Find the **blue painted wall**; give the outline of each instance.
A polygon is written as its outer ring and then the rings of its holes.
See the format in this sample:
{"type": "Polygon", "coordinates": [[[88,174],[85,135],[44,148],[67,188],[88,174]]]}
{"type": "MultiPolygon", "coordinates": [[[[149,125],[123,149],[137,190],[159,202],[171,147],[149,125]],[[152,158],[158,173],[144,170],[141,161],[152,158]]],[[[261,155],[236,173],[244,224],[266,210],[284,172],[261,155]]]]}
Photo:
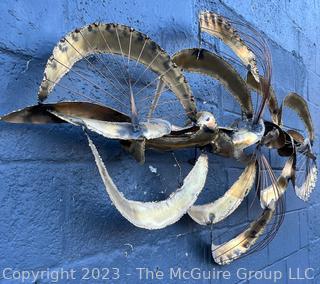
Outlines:
{"type": "MultiPolygon", "coordinates": [[[[302,271],[309,267],[314,269],[315,280],[301,280],[296,283],[320,283],[320,193],[316,190],[309,204],[298,201],[291,186],[287,193],[287,212],[285,220],[277,236],[269,246],[260,252],[221,268],[213,264],[210,255],[210,229],[199,226],[186,217],[173,226],[157,231],[148,231],[136,228],[129,223],[115,210],[106,194],[85,139],[80,129],[69,126],[42,126],[8,125],[1,123],[0,128],[0,283],[19,283],[23,280],[7,280],[23,270],[30,271],[49,270],[52,283],[56,272],[62,268],[67,271],[76,270],[75,281],[63,279],[58,283],[78,283],[86,268],[110,268],[109,277],[116,276],[114,268],[120,268],[120,283],[147,283],[147,279],[139,280],[138,268],[147,268],[153,271],[164,271],[164,279],[158,283],[169,283],[169,268],[212,270],[230,272],[231,280],[212,280],[213,283],[247,283],[235,274],[239,268],[257,271],[282,271],[284,277],[279,283],[289,283],[289,269],[295,272],[298,266],[302,271]]],[[[87,23],[99,21],[124,23],[146,33],[171,54],[183,48],[195,46],[197,41],[197,12],[201,9],[214,10],[235,19],[240,18],[251,23],[266,36],[270,45],[274,61],[273,82],[278,98],[282,98],[291,90],[301,94],[309,101],[317,132],[315,151],[319,152],[319,133],[320,41],[319,25],[320,5],[318,1],[291,0],[258,1],[214,0],[159,0],[155,1],[123,0],[97,1],[38,0],[24,1],[0,1],[0,76],[0,115],[36,102],[36,94],[46,61],[56,42],[66,33],[87,23]]],[[[175,186],[178,173],[172,156],[148,152],[145,170],[137,169],[136,165],[118,145],[96,138],[116,182],[128,197],[143,200],[163,199],[175,186]],[[161,176],[153,175],[148,170],[149,165],[157,166],[161,176]]],[[[222,194],[241,172],[241,167],[218,157],[211,157],[210,172],[206,187],[201,197],[201,202],[213,200],[222,194]]],[[[226,124],[239,116],[239,108],[225,93],[218,84],[212,86],[208,79],[206,95],[214,94],[208,101],[220,124],[226,124]]],[[[258,214],[258,207],[249,208],[254,195],[250,196],[231,217],[214,227],[214,234],[218,236],[224,232],[237,233],[258,214]]],[[[285,124],[300,130],[301,125],[293,114],[288,112],[285,116],[285,124]]],[[[187,160],[191,154],[189,150],[177,154],[187,173],[187,160]]],[[[281,168],[283,161],[270,154],[272,165],[277,169],[281,168]]],[[[208,283],[210,280],[175,280],[171,283],[208,283]]],[[[104,281],[91,279],[82,283],[112,283],[116,280],[104,281]]],[[[45,276],[35,283],[51,283],[45,276]]],[[[250,283],[272,283],[251,279],[250,283]]],[[[217,50],[223,49],[223,45],[216,41],[217,50]]],[[[34,283],[29,278],[23,283],[34,283]]],[[[100,273],[107,274],[105,269],[100,273]]],[[[203,105],[200,98],[198,104],[203,105]]]]}

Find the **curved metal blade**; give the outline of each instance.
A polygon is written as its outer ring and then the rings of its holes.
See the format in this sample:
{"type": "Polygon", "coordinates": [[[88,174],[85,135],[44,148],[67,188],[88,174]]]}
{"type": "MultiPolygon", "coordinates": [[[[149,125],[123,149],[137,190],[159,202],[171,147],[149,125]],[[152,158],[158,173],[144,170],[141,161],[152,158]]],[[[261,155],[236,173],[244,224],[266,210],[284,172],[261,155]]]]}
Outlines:
{"type": "Polygon", "coordinates": [[[194,72],[206,75],[212,77],[217,80],[221,82],[226,89],[230,91],[231,94],[236,100],[240,105],[242,110],[247,117],[247,118],[251,118],[253,114],[253,109],[250,92],[247,87],[245,82],[235,69],[228,63],[224,59],[209,51],[204,49],[192,48],[194,49],[187,49],[177,52],[172,58],[175,63],[180,67],[187,71],[194,72]]]}
{"type": "Polygon", "coordinates": [[[234,51],[236,55],[240,58],[244,65],[249,68],[254,77],[257,82],[259,82],[259,74],[256,61],[256,57],[252,50],[247,46],[236,31],[232,26],[230,22],[223,17],[213,12],[205,11],[200,13],[199,18],[199,26],[200,30],[220,39],[234,51]]]}
{"type": "Polygon", "coordinates": [[[311,144],[314,140],[315,136],[314,129],[311,116],[310,113],[309,108],[305,99],[296,93],[289,93],[285,98],[283,104],[283,106],[289,107],[290,108],[296,112],[305,125],[307,129],[309,137],[311,144]]]}
{"type": "Polygon", "coordinates": [[[17,110],[1,117],[0,116],[0,120],[11,123],[25,123],[36,124],[59,123],[67,122],[50,113],[50,111],[58,112],[64,115],[75,116],[79,116],[83,118],[87,118],[100,120],[112,122],[130,122],[130,118],[126,115],[120,112],[109,107],[104,106],[96,104],[85,102],[58,102],[60,103],[44,104],[40,104],[32,106],[27,107],[23,109],[17,110]]]}
{"type": "Polygon", "coordinates": [[[108,194],[113,203],[120,213],[131,223],[138,227],[148,229],[161,229],[178,221],[186,212],[195,201],[205,184],[208,168],[208,159],[206,155],[201,155],[198,159],[195,165],[188,175],[184,180],[182,187],[170,195],[169,199],[157,202],[144,202],[134,201],[126,199],[113,182],[95,146],[88,136],[89,145],[95,158],[96,163],[108,194]]]}
{"type": "Polygon", "coordinates": [[[146,122],[140,122],[138,131],[135,129],[132,123],[124,122],[113,122],[105,121],[77,116],[66,115],[55,111],[49,111],[54,115],[63,120],[77,126],[82,126],[107,138],[113,139],[126,140],[140,140],[144,138],[149,139],[153,139],[161,137],[170,133],[171,131],[171,124],[165,120],[159,119],[151,119],[146,122]]]}
{"type": "Polygon", "coordinates": [[[294,140],[296,142],[300,144],[303,144],[304,143],[304,139],[303,135],[298,132],[295,130],[290,129],[286,131],[294,140]]]}
{"type": "Polygon", "coordinates": [[[309,156],[305,156],[310,154],[312,153],[306,153],[306,155],[303,154],[299,152],[297,152],[297,158],[302,158],[304,160],[302,168],[297,168],[297,176],[295,186],[294,186],[297,197],[306,202],[309,200],[311,194],[314,190],[316,186],[318,176],[318,172],[317,165],[315,158],[316,157],[312,158],[309,156]]]}
{"type": "Polygon", "coordinates": [[[224,195],[220,198],[211,203],[206,204],[202,205],[193,205],[188,211],[189,216],[197,223],[203,225],[209,225],[217,223],[223,220],[235,211],[250,191],[253,185],[255,180],[256,168],[256,161],[252,160],[246,167],[244,171],[239,178],[224,195]]]}
{"type": "Polygon", "coordinates": [[[216,245],[212,244],[212,255],[215,262],[220,265],[224,265],[229,264],[234,260],[240,258],[243,254],[247,253],[250,248],[257,242],[258,238],[262,235],[273,216],[275,211],[274,205],[270,208],[266,208],[258,219],[251,223],[249,227],[244,231],[234,238],[229,241],[225,243],[220,245],[216,245]]]}

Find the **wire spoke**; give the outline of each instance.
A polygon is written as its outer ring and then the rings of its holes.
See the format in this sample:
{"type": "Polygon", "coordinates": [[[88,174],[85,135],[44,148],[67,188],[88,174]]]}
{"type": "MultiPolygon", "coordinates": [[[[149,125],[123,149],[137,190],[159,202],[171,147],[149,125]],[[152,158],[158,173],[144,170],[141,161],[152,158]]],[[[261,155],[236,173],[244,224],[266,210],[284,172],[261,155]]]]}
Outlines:
{"type": "Polygon", "coordinates": [[[112,98],[117,101],[124,106],[127,107],[122,101],[115,97],[100,86],[90,80],[84,76],[82,75],[78,72],[72,69],[58,60],[54,58],[52,59],[56,61],[56,62],[63,66],[71,72],[75,74],[84,80],[91,84],[96,88],[100,89],[101,90],[112,98]]]}
{"type": "MultiPolygon", "coordinates": [[[[87,63],[88,64],[99,74],[107,81],[113,86],[122,94],[126,97],[125,93],[115,86],[111,80],[107,77],[99,70],[84,56],[81,53],[75,46],[66,39],[65,39],[66,41],[87,63]]],[[[110,73],[115,79],[122,88],[125,91],[121,84],[116,78],[113,74],[111,70],[100,60],[98,56],[97,57],[98,59],[110,73]]],[[[90,47],[92,50],[92,46],[91,45],[86,39],[81,32],[80,33],[84,39],[90,47]]]]}
{"type": "Polygon", "coordinates": [[[137,80],[132,86],[133,87],[138,83],[147,70],[149,70],[149,69],[155,60],[156,60],[160,53],[159,52],[158,50],[157,54],[152,60],[142,73],[142,75],[141,73],[137,80]]]}
{"type": "MultiPolygon", "coordinates": [[[[113,55],[112,60],[113,58],[113,64],[114,62],[115,66],[119,65],[118,62],[115,61],[115,55],[116,55],[112,50],[109,45],[105,37],[99,27],[98,25],[98,29],[100,34],[108,49],[111,54],[113,55]]],[[[126,82],[128,87],[129,87],[128,83],[124,75],[125,71],[122,65],[123,72],[120,72],[122,79],[126,82]]]]}
{"type": "MultiPolygon", "coordinates": [[[[142,88],[136,93],[134,94],[136,95],[140,94],[142,91],[151,85],[158,80],[173,68],[171,67],[169,68],[158,76],[153,80],[147,84],[147,85],[142,88]]],[[[179,86],[181,84],[180,82],[179,86]]]]}
{"type": "Polygon", "coordinates": [[[87,99],[97,104],[101,104],[99,102],[79,92],[77,92],[68,87],[64,85],[59,82],[54,82],[48,79],[46,79],[50,82],[70,92],[76,95],[87,99]]]}

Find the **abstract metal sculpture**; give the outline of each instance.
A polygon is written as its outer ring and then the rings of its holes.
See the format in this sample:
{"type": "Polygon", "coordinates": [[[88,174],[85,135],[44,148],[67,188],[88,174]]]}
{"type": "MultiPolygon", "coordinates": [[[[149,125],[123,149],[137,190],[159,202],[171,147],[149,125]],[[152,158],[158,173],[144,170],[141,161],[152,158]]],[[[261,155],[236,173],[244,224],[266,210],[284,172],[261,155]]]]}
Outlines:
{"type": "MultiPolygon", "coordinates": [[[[315,186],[317,177],[316,158],[311,149],[315,136],[309,109],[304,99],[296,93],[290,93],[279,106],[271,84],[271,57],[266,42],[260,34],[248,25],[225,18],[212,12],[201,12],[199,18],[199,45],[203,43],[201,35],[205,33],[219,39],[232,50],[239,60],[236,62],[249,70],[245,81],[227,57],[223,58],[211,51],[199,47],[180,51],[171,57],[147,36],[125,25],[95,23],[73,31],[59,41],[47,63],[38,95],[39,104],[22,109],[1,117],[2,121],[13,123],[68,123],[82,127],[86,134],[99,171],[107,192],[114,205],[127,220],[138,227],[148,229],[161,229],[176,222],[186,213],[198,224],[211,225],[223,220],[235,211],[256,183],[258,195],[263,212],[246,230],[226,243],[219,245],[212,244],[212,255],[215,262],[222,265],[262,248],[272,240],[284,217],[284,195],[290,180],[299,199],[307,201],[315,186]],[[90,130],[107,138],[119,140],[123,147],[140,163],[145,163],[145,149],[165,151],[187,148],[200,148],[202,152],[180,187],[168,199],[158,202],[139,202],[126,199],[114,183],[89,135],[90,130]],[[243,116],[230,127],[219,127],[213,114],[206,111],[198,111],[188,83],[182,71],[208,76],[220,82],[240,105],[243,116]],[[208,156],[209,152],[236,159],[246,166],[238,180],[218,199],[203,205],[193,205],[205,184],[208,171],[208,156]],[[113,107],[97,102],[93,95],[89,96],[61,83],[66,74],[73,74],[84,84],[105,95],[111,100],[113,107]],[[286,106],[297,113],[308,131],[306,137],[294,130],[286,130],[282,122],[282,111],[286,106]],[[262,151],[263,147],[276,150],[280,156],[288,157],[281,175],[277,178],[262,151]],[[58,85],[72,95],[83,97],[90,101],[79,101],[44,103],[58,85]],[[163,107],[176,111],[180,105],[187,122],[180,126],[162,117],[163,107]],[[108,86],[103,85],[73,66],[83,60],[108,86]],[[297,159],[305,159],[301,182],[297,177],[297,159]],[[251,96],[254,91],[261,99],[258,108],[254,111],[251,96]],[[258,240],[274,217],[274,223],[260,242],[258,240]],[[265,106],[269,109],[271,121],[263,119],[265,106]],[[243,31],[236,32],[235,26],[243,27],[243,31]],[[148,94],[142,99],[142,93],[148,94]],[[169,99],[169,94],[173,95],[173,99],[169,99]]],[[[170,118],[178,119],[178,114],[170,118]]]]}

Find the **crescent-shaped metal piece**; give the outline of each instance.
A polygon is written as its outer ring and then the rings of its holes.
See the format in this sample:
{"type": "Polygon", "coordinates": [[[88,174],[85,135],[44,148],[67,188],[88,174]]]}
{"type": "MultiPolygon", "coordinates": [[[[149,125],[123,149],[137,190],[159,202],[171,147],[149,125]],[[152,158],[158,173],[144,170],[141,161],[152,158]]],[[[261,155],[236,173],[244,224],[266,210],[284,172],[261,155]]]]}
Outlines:
{"type": "Polygon", "coordinates": [[[27,107],[23,109],[17,110],[1,117],[0,116],[0,120],[10,123],[25,123],[36,124],[59,123],[63,123],[66,122],[49,112],[52,111],[60,113],[64,115],[74,116],[112,122],[130,122],[130,118],[126,115],[120,112],[109,107],[104,106],[87,102],[58,102],[60,103],[44,104],[40,104],[32,106],[27,107]]]}
{"type": "Polygon", "coordinates": [[[318,176],[318,171],[316,162],[312,160],[311,163],[310,167],[307,173],[304,181],[301,186],[295,185],[295,192],[297,196],[298,197],[305,202],[309,200],[311,194],[314,190],[315,189],[318,176]]]}
{"type": "Polygon", "coordinates": [[[229,46],[240,59],[246,67],[248,67],[253,75],[256,81],[259,82],[259,74],[256,61],[256,57],[252,50],[246,45],[229,21],[223,17],[213,12],[208,11],[204,11],[199,14],[199,25],[200,31],[207,33],[222,40],[225,44],[229,46]]]}
{"type": "Polygon", "coordinates": [[[216,245],[212,244],[211,251],[212,249],[212,255],[215,262],[220,265],[224,265],[229,264],[234,260],[239,258],[243,255],[257,242],[258,238],[262,235],[273,216],[275,211],[274,203],[270,208],[266,208],[258,219],[252,222],[248,228],[244,231],[234,238],[221,245],[216,245]]]}
{"type": "Polygon", "coordinates": [[[305,139],[304,138],[302,134],[295,130],[290,129],[286,131],[288,135],[289,134],[292,137],[295,142],[301,144],[301,145],[303,144],[305,139]]]}
{"type": "Polygon", "coordinates": [[[63,120],[67,122],[77,126],[81,126],[105,137],[110,139],[127,140],[140,140],[145,138],[148,139],[153,139],[161,137],[170,133],[171,131],[171,125],[168,121],[160,119],[149,119],[148,121],[139,123],[139,129],[134,129],[132,123],[124,122],[113,122],[105,121],[77,116],[66,115],[62,113],[55,111],[49,111],[54,115],[63,120]]]}
{"type": "Polygon", "coordinates": [[[100,54],[104,53],[115,54],[128,57],[145,65],[147,68],[161,76],[162,80],[175,94],[191,119],[193,119],[196,112],[196,108],[189,85],[180,70],[171,60],[169,55],[158,45],[147,36],[129,27],[123,25],[115,24],[94,23],[72,32],[63,37],[54,49],[52,55],[48,61],[44,73],[44,77],[39,89],[38,97],[41,102],[45,100],[54,87],[59,81],[72,67],[77,62],[87,56],[94,54],[100,54]]]}
{"type": "Polygon", "coordinates": [[[297,94],[292,92],[287,95],[284,100],[283,105],[283,106],[288,107],[295,111],[298,115],[305,125],[307,129],[310,142],[313,143],[315,136],[313,124],[308,105],[304,98],[297,94]]]}
{"type": "Polygon", "coordinates": [[[209,225],[217,223],[223,220],[235,211],[250,191],[253,185],[255,180],[256,166],[256,161],[252,160],[247,166],[239,178],[223,196],[211,203],[206,204],[202,205],[193,205],[188,211],[189,216],[197,223],[203,225],[209,225]]]}
{"type": "Polygon", "coordinates": [[[208,168],[208,158],[204,153],[199,157],[195,165],[184,180],[182,187],[172,193],[168,199],[157,202],[143,202],[128,200],[123,195],[117,188],[110,176],[95,146],[88,136],[89,145],[93,154],[102,179],[104,183],[107,192],[111,200],[120,213],[131,223],[138,227],[148,229],[161,229],[178,221],[187,211],[190,207],[194,203],[205,184],[208,168]]]}
{"type": "Polygon", "coordinates": [[[312,153],[311,146],[309,139],[307,138],[300,144],[301,138],[298,134],[293,136],[297,136],[296,139],[300,140],[298,145],[296,148],[296,152],[297,158],[301,157],[306,160],[303,161],[303,167],[306,169],[301,168],[297,170],[297,174],[303,175],[303,182],[298,181],[298,177],[295,185],[295,192],[298,198],[299,198],[305,202],[309,200],[311,194],[315,189],[318,176],[318,172],[316,160],[316,156],[312,153]],[[303,170],[302,172],[301,174],[301,170],[303,170]]]}
{"type": "Polygon", "coordinates": [[[206,75],[211,77],[219,81],[230,93],[236,100],[240,105],[243,112],[247,118],[251,118],[253,115],[253,109],[251,97],[250,93],[245,82],[235,69],[228,63],[224,59],[213,53],[209,51],[204,49],[193,48],[191,49],[186,49],[178,52],[171,58],[177,65],[185,70],[190,72],[194,72],[206,75]]]}

